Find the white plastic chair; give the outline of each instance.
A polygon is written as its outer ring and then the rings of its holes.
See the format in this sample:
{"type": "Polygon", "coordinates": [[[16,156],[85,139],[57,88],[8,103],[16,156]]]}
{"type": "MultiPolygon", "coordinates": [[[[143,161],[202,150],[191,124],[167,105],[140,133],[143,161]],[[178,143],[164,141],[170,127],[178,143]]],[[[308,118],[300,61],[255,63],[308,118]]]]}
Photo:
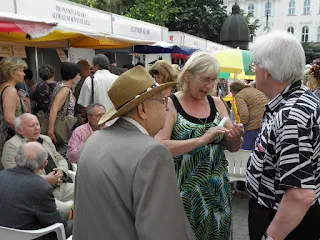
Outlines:
{"type": "Polygon", "coordinates": [[[71,163],[71,165],[72,171],[77,172],[77,163],[71,163]]]}
{"type": "Polygon", "coordinates": [[[64,225],[61,223],[56,223],[52,225],[45,228],[40,229],[36,230],[22,230],[4,227],[0,227],[0,239],[7,240],[32,240],[47,234],[51,232],[56,232],[58,240],[66,240],[64,225]]]}
{"type": "Polygon", "coordinates": [[[241,149],[237,152],[230,152],[227,150],[224,151],[226,158],[228,162],[228,170],[230,178],[230,182],[239,181],[247,182],[246,181],[246,177],[247,163],[249,159],[251,151],[247,150],[243,150],[241,149]]]}

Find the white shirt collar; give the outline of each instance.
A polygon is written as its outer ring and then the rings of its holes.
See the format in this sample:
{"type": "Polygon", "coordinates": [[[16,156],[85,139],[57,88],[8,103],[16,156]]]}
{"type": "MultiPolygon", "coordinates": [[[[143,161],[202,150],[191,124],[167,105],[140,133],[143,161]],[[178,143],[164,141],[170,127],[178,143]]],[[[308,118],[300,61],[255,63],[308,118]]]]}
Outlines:
{"type": "Polygon", "coordinates": [[[121,116],[120,118],[125,120],[131,123],[135,126],[144,134],[149,135],[149,133],[147,131],[143,126],[133,119],[126,116],[121,116]]]}

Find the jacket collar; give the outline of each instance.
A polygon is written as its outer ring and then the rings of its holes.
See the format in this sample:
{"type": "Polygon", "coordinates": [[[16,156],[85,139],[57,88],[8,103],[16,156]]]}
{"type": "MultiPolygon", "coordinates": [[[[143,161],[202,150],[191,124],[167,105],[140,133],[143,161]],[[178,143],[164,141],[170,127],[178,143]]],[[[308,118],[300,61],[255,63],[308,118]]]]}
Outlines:
{"type": "Polygon", "coordinates": [[[274,112],[275,111],[287,101],[291,94],[302,87],[302,83],[301,81],[297,81],[288,86],[277,96],[273,99],[266,105],[266,109],[270,111],[270,112],[274,112]]]}

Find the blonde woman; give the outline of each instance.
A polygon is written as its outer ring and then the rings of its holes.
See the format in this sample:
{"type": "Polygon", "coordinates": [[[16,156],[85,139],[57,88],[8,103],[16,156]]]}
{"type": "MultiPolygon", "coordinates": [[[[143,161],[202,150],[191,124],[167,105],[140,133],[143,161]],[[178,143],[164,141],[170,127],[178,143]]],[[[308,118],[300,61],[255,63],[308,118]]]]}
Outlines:
{"type": "Polygon", "coordinates": [[[9,57],[1,60],[0,63],[0,74],[1,78],[0,85],[0,95],[1,93],[0,105],[0,156],[2,156],[2,149],[5,142],[7,140],[15,134],[14,129],[14,121],[16,117],[27,111],[25,104],[24,106],[23,96],[19,96],[19,95],[15,87],[16,84],[22,82],[24,79],[25,74],[23,70],[27,68],[27,65],[22,59],[14,57],[9,57]]]}
{"type": "Polygon", "coordinates": [[[320,98],[320,66],[316,64],[313,64],[311,68],[310,68],[308,72],[305,76],[306,80],[307,79],[306,83],[308,88],[318,97],[320,98]]]}
{"type": "MultiPolygon", "coordinates": [[[[158,84],[162,84],[170,82],[175,82],[177,81],[178,73],[176,69],[168,62],[164,60],[158,60],[154,65],[153,64],[149,70],[150,75],[153,77],[158,84]]],[[[171,89],[171,93],[172,93],[176,92],[176,88],[174,87],[172,88],[171,89]]]]}
{"type": "Polygon", "coordinates": [[[228,164],[224,154],[224,145],[231,151],[238,151],[242,144],[243,126],[239,124],[234,125],[228,119],[224,126],[218,126],[222,119],[228,116],[228,112],[220,98],[211,96],[210,94],[220,71],[219,64],[212,54],[204,52],[195,52],[186,63],[178,78],[181,89],[169,98],[165,127],[159,133],[156,138],[164,143],[172,153],[180,191],[186,214],[194,232],[197,240],[229,240],[231,229],[231,192],[227,166],[228,164]]]}

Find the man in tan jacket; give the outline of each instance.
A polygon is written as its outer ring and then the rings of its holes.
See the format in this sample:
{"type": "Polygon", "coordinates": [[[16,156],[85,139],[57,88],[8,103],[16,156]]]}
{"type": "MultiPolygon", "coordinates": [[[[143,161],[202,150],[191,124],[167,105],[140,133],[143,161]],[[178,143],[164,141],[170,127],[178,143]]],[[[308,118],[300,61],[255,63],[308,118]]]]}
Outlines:
{"type": "Polygon", "coordinates": [[[36,116],[32,114],[26,113],[15,119],[15,125],[16,135],[14,136],[5,143],[3,150],[1,161],[5,169],[12,168],[16,167],[15,156],[19,148],[23,143],[36,141],[40,143],[48,153],[48,163],[46,167],[38,172],[38,174],[45,178],[54,188],[54,195],[55,199],[65,202],[66,201],[73,200],[74,196],[74,185],[68,178],[68,166],[67,162],[56,150],[54,145],[49,137],[44,135],[40,135],[40,125],[38,120],[36,116]]]}

